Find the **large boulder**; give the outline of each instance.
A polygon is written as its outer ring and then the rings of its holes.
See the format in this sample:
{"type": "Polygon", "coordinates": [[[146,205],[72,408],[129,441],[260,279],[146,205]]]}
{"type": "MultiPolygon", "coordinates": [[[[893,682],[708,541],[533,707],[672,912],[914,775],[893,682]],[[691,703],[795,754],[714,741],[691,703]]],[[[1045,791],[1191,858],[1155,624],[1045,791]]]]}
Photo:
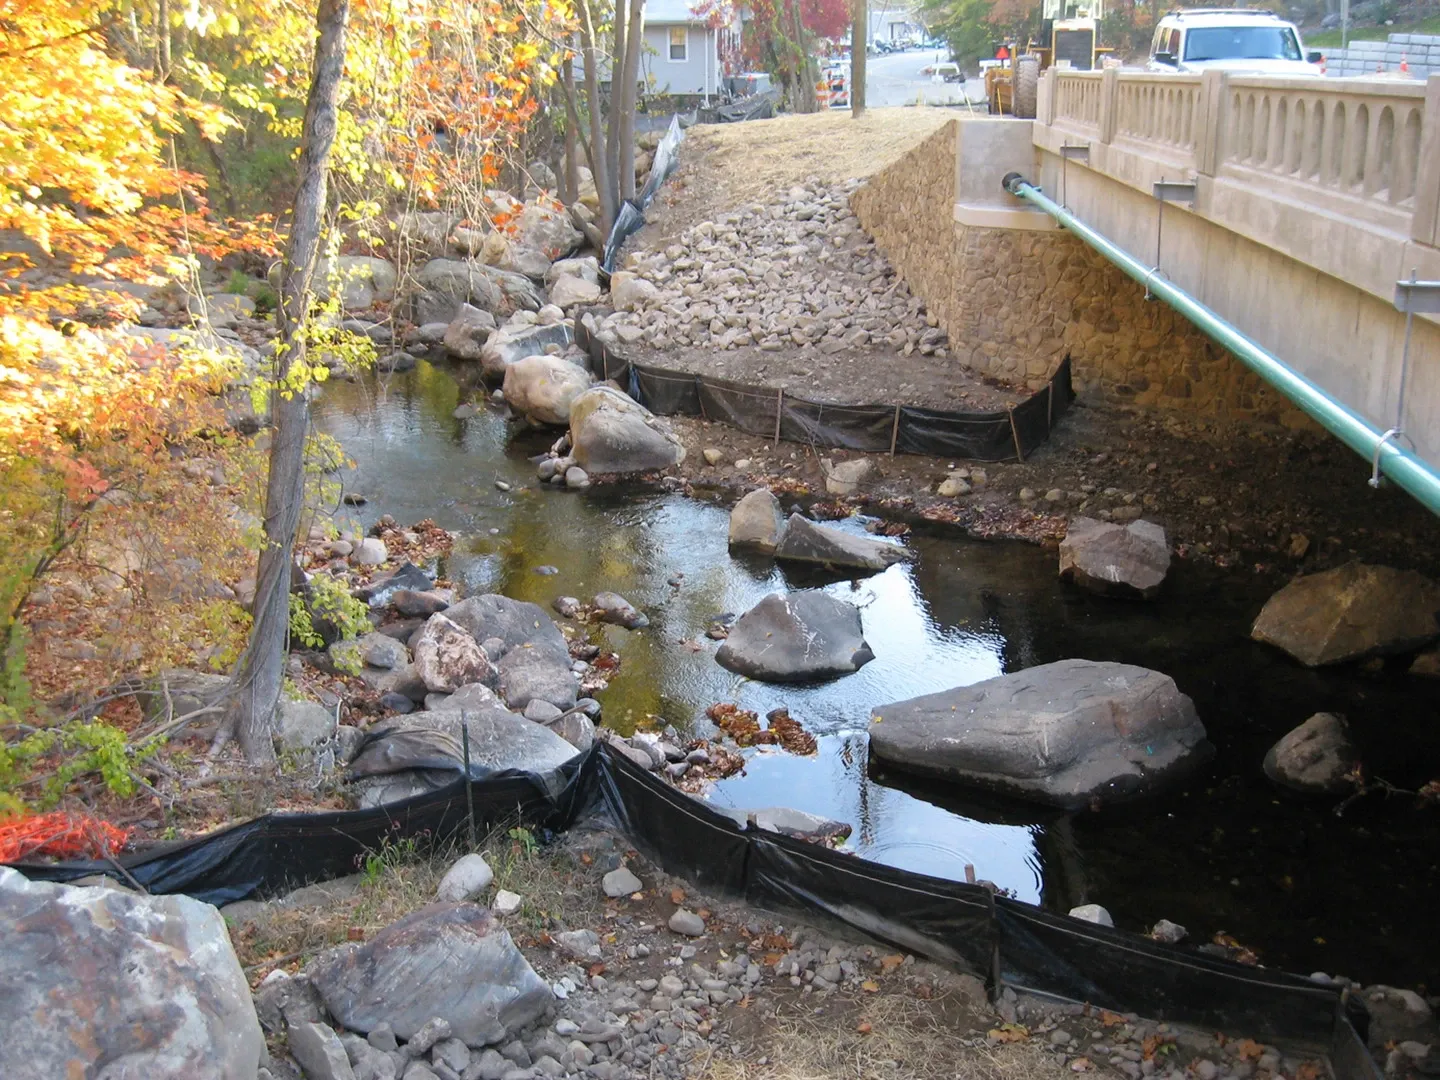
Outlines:
{"type": "Polygon", "coordinates": [[[1344,718],[1333,713],[1317,713],[1281,738],[1265,755],[1263,770],[1271,780],[1285,787],[1305,793],[1324,794],[1341,793],[1354,788],[1349,777],[1359,761],[1358,753],[1350,740],[1344,718]]]}
{"type": "Polygon", "coordinates": [[[517,600],[498,594],[484,594],[466,598],[446,610],[445,615],[468,632],[479,642],[486,643],[492,660],[496,660],[517,647],[539,648],[562,656],[569,656],[565,638],[549,614],[537,604],[517,600]]]}
{"type": "Polygon", "coordinates": [[[574,707],[578,698],[579,681],[571,669],[568,655],[542,647],[521,646],[507,651],[498,664],[498,691],[510,709],[522,710],[533,701],[544,701],[564,711],[574,707]]]}
{"type": "Polygon", "coordinates": [[[414,665],[429,692],[450,693],[467,684],[476,683],[494,684],[496,677],[496,670],[485,650],[467,630],[441,612],[429,617],[414,644],[414,665]]]}
{"type": "Polygon", "coordinates": [[[490,312],[474,307],[467,303],[461,303],[455,316],[447,326],[442,343],[446,352],[454,358],[469,361],[480,360],[484,346],[496,329],[497,325],[494,315],[490,312]]]}
{"type": "Polygon", "coordinates": [[[771,593],[736,621],[715,657],[723,667],[756,680],[779,683],[796,683],[820,680],[854,672],[875,656],[864,639],[859,609],[820,590],[805,590],[784,595],[771,593]]]}
{"type": "Polygon", "coordinates": [[[1059,550],[1060,577],[1096,593],[1137,596],[1148,599],[1157,595],[1168,571],[1171,558],[1164,529],[1155,523],[1139,520],[1123,526],[1081,516],[1071,521],[1059,550]]]}
{"type": "Polygon", "coordinates": [[[425,291],[442,295],[454,303],[456,312],[462,304],[468,304],[481,310],[493,313],[501,307],[500,291],[494,280],[484,271],[488,268],[476,260],[432,259],[424,265],[416,276],[416,282],[425,291]]]}
{"type": "Polygon", "coordinates": [[[551,261],[564,258],[580,247],[584,239],[583,234],[573,225],[567,212],[563,209],[554,209],[536,204],[527,205],[515,223],[514,243],[540,252],[551,261]]]}
{"type": "Polygon", "coordinates": [[[770,490],[762,488],[750,492],[740,499],[731,512],[729,520],[729,547],[750,549],[773,554],[786,527],[778,500],[770,490]]]}
{"type": "Polygon", "coordinates": [[[1296,579],[1269,598],[1250,632],[1253,639],[1277,646],[1307,666],[1314,667],[1378,655],[1411,652],[1440,636],[1440,586],[1419,572],[1355,563],[1296,579]]]}
{"type": "Polygon", "coordinates": [[[905,771],[996,791],[1003,794],[1068,809],[1082,808],[1094,800],[1142,796],[1213,753],[1191,700],[1164,674],[1132,665],[1072,659],[1031,668],[976,683],[879,707],[872,711],[869,746],[872,759],[905,771]]]}
{"type": "Polygon", "coordinates": [[[522,275],[534,281],[543,281],[552,263],[550,258],[539,250],[515,243],[507,243],[498,258],[494,260],[494,265],[503,270],[522,275]]]}
{"type": "Polygon", "coordinates": [[[646,408],[612,387],[598,385],[571,401],[570,426],[573,457],[590,474],[622,474],[665,469],[684,461],[684,447],[665,422],[653,416],[646,408]]]}
{"type": "Polygon", "coordinates": [[[903,546],[852,534],[813,522],[799,514],[792,514],[788,520],[775,551],[776,559],[809,563],[833,567],[877,571],[913,557],[913,553],[903,546]]]}
{"type": "Polygon", "coordinates": [[[500,1041],[539,1017],[553,1001],[552,993],[530,966],[489,910],[474,904],[440,902],[423,907],[382,930],[364,944],[345,944],[320,955],[306,971],[330,1012],[345,1028],[365,1034],[386,1023],[398,1039],[409,1040],[434,1017],[448,1022],[452,1036],[475,1048],[500,1041]]]}
{"type": "Polygon", "coordinates": [[[546,285],[552,284],[562,276],[574,276],[595,284],[599,285],[599,260],[592,255],[581,258],[560,259],[551,264],[545,275],[546,285]]]}
{"type": "MultiPolygon", "coordinates": [[[[317,263],[314,279],[314,289],[317,298],[323,301],[338,297],[344,310],[366,310],[378,301],[387,303],[394,299],[398,278],[396,267],[386,259],[370,256],[340,256],[334,259],[324,258],[317,263]]],[[[277,262],[268,276],[272,286],[279,288],[279,265],[277,262]]]]}
{"type": "Polygon", "coordinates": [[[444,212],[411,211],[400,214],[396,222],[396,230],[402,242],[437,252],[443,250],[457,219],[444,212]]]}
{"type": "Polygon", "coordinates": [[[561,275],[550,287],[549,294],[550,302],[564,310],[568,310],[579,305],[596,303],[602,294],[599,285],[591,283],[580,278],[568,275],[561,275]]]}
{"type": "Polygon", "coordinates": [[[266,1047],[245,976],[233,950],[226,924],[216,908],[182,895],[147,896],[107,887],[83,888],[29,881],[13,869],[0,867],[0,1014],[8,1018],[0,1045],[0,1077],[13,1078],[107,1077],[116,1080],[145,1077],[184,1077],[188,1080],[254,1080],[266,1047]]]}
{"type": "Polygon", "coordinates": [[[503,384],[503,391],[506,399],[513,409],[535,421],[547,424],[568,425],[571,401],[590,387],[591,378],[588,371],[560,357],[536,355],[524,358],[506,368],[503,384]]]}
{"type": "Polygon", "coordinates": [[[569,322],[547,325],[526,325],[508,324],[499,328],[487,341],[481,351],[482,372],[488,378],[503,378],[505,371],[510,365],[528,356],[545,354],[549,347],[564,351],[574,340],[573,328],[569,322]]]}

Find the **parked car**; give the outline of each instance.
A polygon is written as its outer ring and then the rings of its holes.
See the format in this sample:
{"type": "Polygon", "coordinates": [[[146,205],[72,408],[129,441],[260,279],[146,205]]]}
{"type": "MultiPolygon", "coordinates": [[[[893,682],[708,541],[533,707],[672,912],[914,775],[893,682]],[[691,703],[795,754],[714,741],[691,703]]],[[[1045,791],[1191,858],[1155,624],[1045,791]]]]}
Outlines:
{"type": "Polygon", "coordinates": [[[1266,10],[1205,8],[1175,11],[1162,18],[1153,36],[1147,71],[1196,73],[1212,69],[1268,75],[1322,76],[1320,52],[1304,52],[1297,26],[1266,10]]]}

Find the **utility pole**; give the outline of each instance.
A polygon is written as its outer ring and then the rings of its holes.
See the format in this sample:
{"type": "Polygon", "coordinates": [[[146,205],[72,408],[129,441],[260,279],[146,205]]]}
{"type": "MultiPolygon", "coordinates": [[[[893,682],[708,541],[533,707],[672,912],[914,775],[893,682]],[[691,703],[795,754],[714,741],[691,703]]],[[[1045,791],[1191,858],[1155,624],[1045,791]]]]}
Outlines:
{"type": "Polygon", "coordinates": [[[868,27],[868,0],[852,0],[852,22],[850,98],[853,119],[864,115],[866,105],[865,94],[868,27]]]}

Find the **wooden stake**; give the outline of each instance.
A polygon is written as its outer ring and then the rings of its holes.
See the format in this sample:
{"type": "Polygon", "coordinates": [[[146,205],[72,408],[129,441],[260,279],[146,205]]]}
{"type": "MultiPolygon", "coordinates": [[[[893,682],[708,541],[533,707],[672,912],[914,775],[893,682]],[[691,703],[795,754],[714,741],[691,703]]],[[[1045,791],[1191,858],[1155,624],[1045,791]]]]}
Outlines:
{"type": "Polygon", "coordinates": [[[783,406],[784,390],[782,386],[778,392],[777,397],[777,413],[775,425],[774,444],[775,442],[777,450],[780,439],[781,423],[783,415],[783,406]]]}
{"type": "Polygon", "coordinates": [[[1024,463],[1024,458],[1023,449],[1017,426],[1015,421],[1013,408],[1008,408],[1007,413],[1017,454],[1017,461],[1024,463]]]}
{"type": "Polygon", "coordinates": [[[897,404],[894,411],[894,417],[892,425],[892,434],[889,452],[892,457],[895,455],[898,441],[898,432],[901,414],[901,406],[897,404]]]}

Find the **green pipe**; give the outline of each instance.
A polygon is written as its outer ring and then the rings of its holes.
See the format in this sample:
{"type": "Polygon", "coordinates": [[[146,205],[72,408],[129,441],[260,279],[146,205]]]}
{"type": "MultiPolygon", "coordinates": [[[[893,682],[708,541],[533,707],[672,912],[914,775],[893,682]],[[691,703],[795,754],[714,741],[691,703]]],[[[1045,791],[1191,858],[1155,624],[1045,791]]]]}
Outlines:
{"type": "Polygon", "coordinates": [[[1002,182],[1004,189],[1041,209],[1185,317],[1201,331],[1239,359],[1287,397],[1295,405],[1366,460],[1379,463],[1379,473],[1401,487],[1433,513],[1440,515],[1440,473],[1413,453],[1398,446],[1382,432],[1277,358],[1186,292],[1169,283],[1102,234],[1092,229],[1017,173],[1009,173],[1002,182]]]}

